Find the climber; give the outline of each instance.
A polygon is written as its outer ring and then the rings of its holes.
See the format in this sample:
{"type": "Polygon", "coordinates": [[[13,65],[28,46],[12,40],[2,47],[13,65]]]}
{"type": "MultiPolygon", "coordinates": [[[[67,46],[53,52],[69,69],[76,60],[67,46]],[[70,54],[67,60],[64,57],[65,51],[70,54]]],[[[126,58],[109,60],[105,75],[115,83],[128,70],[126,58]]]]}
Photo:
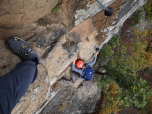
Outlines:
{"type": "Polygon", "coordinates": [[[75,83],[76,78],[81,78],[85,80],[86,81],[90,81],[92,79],[93,73],[93,68],[92,70],[91,66],[92,68],[95,63],[97,58],[98,53],[98,51],[95,55],[94,61],[90,63],[84,64],[84,62],[83,61],[76,58],[73,62],[72,67],[72,71],[73,71],[71,75],[72,75],[71,81],[74,83],[75,83]]]}
{"type": "Polygon", "coordinates": [[[29,87],[29,85],[35,81],[38,75],[38,71],[37,66],[39,63],[39,57],[25,41],[17,37],[9,37],[5,42],[5,43],[13,53],[21,58],[22,62],[18,63],[15,69],[10,72],[2,77],[0,77],[0,114],[11,114],[11,112],[15,106],[21,98],[25,93],[29,87]]]}

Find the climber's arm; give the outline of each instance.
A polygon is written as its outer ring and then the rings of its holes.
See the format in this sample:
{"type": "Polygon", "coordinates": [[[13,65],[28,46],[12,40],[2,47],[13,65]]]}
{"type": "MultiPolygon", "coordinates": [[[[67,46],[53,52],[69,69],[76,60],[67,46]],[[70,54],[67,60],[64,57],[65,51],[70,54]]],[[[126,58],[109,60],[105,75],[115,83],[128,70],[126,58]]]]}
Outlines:
{"type": "Polygon", "coordinates": [[[94,63],[95,64],[97,57],[98,53],[98,51],[95,55],[94,61],[90,63],[87,64],[91,67],[93,67],[94,63]]]}
{"type": "Polygon", "coordinates": [[[82,70],[75,67],[75,61],[78,59],[76,58],[73,62],[72,66],[72,70],[78,73],[82,76],[82,70]]]}

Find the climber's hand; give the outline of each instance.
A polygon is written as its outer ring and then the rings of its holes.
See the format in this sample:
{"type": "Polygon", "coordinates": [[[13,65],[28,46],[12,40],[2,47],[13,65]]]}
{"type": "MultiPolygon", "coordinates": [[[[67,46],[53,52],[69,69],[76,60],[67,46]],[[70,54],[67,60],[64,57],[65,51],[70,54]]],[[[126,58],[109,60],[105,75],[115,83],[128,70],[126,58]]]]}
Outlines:
{"type": "Polygon", "coordinates": [[[74,65],[77,59],[77,56],[73,62],[74,65]]]}
{"type": "Polygon", "coordinates": [[[98,51],[95,55],[96,58],[99,53],[98,51]]]}

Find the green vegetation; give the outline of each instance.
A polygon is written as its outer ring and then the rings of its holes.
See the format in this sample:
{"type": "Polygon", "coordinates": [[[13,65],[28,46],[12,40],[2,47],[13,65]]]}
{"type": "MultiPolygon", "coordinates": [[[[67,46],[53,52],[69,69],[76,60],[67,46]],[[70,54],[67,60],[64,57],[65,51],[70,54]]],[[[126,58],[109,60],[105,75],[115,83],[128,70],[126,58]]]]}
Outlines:
{"type": "MultiPolygon", "coordinates": [[[[132,51],[128,50],[127,49],[125,45],[130,45],[130,44],[125,43],[127,44],[123,45],[119,43],[120,39],[120,37],[119,35],[115,35],[105,47],[104,45],[104,47],[99,54],[98,60],[99,59],[108,59],[109,61],[108,65],[105,67],[108,76],[99,76],[97,77],[98,81],[98,86],[102,87],[103,92],[106,93],[108,92],[106,86],[112,83],[116,83],[121,89],[121,93],[119,93],[120,98],[120,102],[121,106],[123,106],[127,107],[133,103],[136,107],[140,108],[144,108],[147,103],[146,98],[152,93],[149,89],[149,87],[147,81],[142,79],[141,77],[136,78],[136,72],[138,64],[136,63],[138,62],[142,64],[142,59],[146,59],[147,58],[142,58],[140,62],[139,57],[134,55],[139,55],[142,57],[141,53],[139,53],[140,50],[144,50],[145,52],[145,46],[141,47],[142,44],[143,46],[145,42],[138,42],[139,38],[135,39],[134,38],[134,42],[132,42],[131,47],[128,48],[132,49],[132,51]],[[136,52],[133,51],[135,50],[136,52]]],[[[108,96],[109,100],[112,98],[118,100],[117,96],[108,96]]]]}
{"type": "Polygon", "coordinates": [[[142,15],[143,9],[138,9],[138,11],[137,9],[129,20],[128,18],[129,24],[129,25],[134,26],[140,23],[140,21],[142,17],[142,15]]]}
{"type": "Polygon", "coordinates": [[[121,96],[118,94],[121,94],[121,90],[117,84],[115,83],[111,83],[108,88],[108,92],[107,93],[103,95],[103,102],[105,103],[104,106],[102,106],[100,111],[99,114],[111,114],[112,113],[117,114],[117,113],[119,110],[121,96]]]}
{"type": "Polygon", "coordinates": [[[146,17],[149,21],[152,20],[152,0],[148,0],[148,2],[144,7],[144,9],[146,13],[146,17]]]}
{"type": "Polygon", "coordinates": [[[60,112],[64,110],[67,106],[69,104],[66,103],[62,105],[61,105],[58,110],[60,112]]]}
{"type": "Polygon", "coordinates": [[[152,105],[152,95],[147,98],[148,103],[145,108],[148,113],[150,114],[152,111],[152,107],[151,109],[152,105]]]}
{"type": "Polygon", "coordinates": [[[51,13],[55,14],[56,13],[60,10],[61,6],[60,4],[58,5],[56,5],[51,12],[51,13]]]}
{"type": "Polygon", "coordinates": [[[41,18],[36,22],[40,25],[47,26],[49,23],[49,19],[45,17],[46,18],[41,18]]]}
{"type": "MultiPolygon", "coordinates": [[[[139,71],[144,71],[152,66],[152,35],[151,24],[147,25],[146,28],[147,30],[140,31],[135,25],[139,24],[140,21],[142,17],[143,10],[144,9],[140,8],[126,21],[121,29],[121,36],[117,34],[103,47],[98,56],[98,60],[97,61],[108,61],[108,63],[104,68],[106,71],[106,73],[101,73],[100,71],[96,71],[99,72],[98,76],[96,77],[98,85],[101,89],[104,94],[100,111],[97,112],[100,114],[107,114],[112,113],[116,114],[119,110],[119,108],[128,107],[133,104],[134,106],[138,108],[139,113],[143,113],[147,114],[151,112],[152,102],[152,91],[151,91],[149,86],[151,81],[151,76],[144,73],[139,73],[139,71]],[[115,85],[116,89],[112,89],[110,88],[115,85]],[[116,94],[111,94],[114,93],[116,94]]],[[[146,16],[148,20],[152,20],[152,0],[149,0],[147,4],[143,7],[146,12],[146,16]]],[[[101,62],[100,62],[98,68],[100,68],[101,62]]]]}
{"type": "Polygon", "coordinates": [[[38,20],[38,24],[41,25],[43,25],[44,21],[44,19],[42,18],[38,20]]]}

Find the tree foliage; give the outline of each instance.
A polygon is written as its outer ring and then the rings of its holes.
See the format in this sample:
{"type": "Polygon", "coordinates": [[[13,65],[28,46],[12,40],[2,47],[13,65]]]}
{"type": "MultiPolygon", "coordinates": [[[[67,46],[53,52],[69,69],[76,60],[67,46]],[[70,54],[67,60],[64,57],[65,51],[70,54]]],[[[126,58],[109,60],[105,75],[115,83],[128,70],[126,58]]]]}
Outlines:
{"type": "Polygon", "coordinates": [[[130,26],[134,26],[140,23],[141,17],[142,19],[142,14],[143,10],[141,9],[139,9],[135,11],[131,17],[131,18],[128,19],[128,23],[130,26]]]}
{"type": "Polygon", "coordinates": [[[61,5],[59,4],[57,5],[52,9],[51,13],[55,14],[56,13],[61,9],[61,5]]]}
{"type": "Polygon", "coordinates": [[[101,51],[99,55],[100,56],[99,59],[109,59],[109,64],[105,67],[108,75],[110,75],[106,77],[102,77],[98,79],[98,85],[100,85],[105,93],[107,92],[105,87],[107,83],[108,84],[110,84],[112,82],[116,82],[121,89],[121,94],[119,94],[121,97],[121,105],[128,107],[132,102],[136,107],[141,108],[145,108],[143,107],[147,104],[146,99],[149,94],[151,94],[147,81],[146,81],[141,78],[137,78],[136,75],[136,70],[138,69],[147,67],[150,64],[146,64],[149,58],[146,58],[147,53],[146,50],[148,44],[147,41],[144,40],[144,38],[147,34],[147,32],[145,31],[141,32],[136,30],[134,33],[133,39],[127,39],[127,42],[122,42],[120,43],[121,40],[119,35],[115,35],[110,41],[101,51]]]}
{"type": "Polygon", "coordinates": [[[121,93],[121,89],[119,87],[116,83],[111,83],[107,89],[108,89],[106,94],[104,94],[103,99],[103,105],[102,103],[101,109],[99,113],[100,114],[108,114],[112,113],[117,114],[117,113],[120,109],[119,110],[120,102],[121,99],[119,94],[121,93]]]}
{"type": "Polygon", "coordinates": [[[149,21],[152,20],[152,0],[148,0],[148,2],[144,7],[146,13],[146,17],[149,21]]]}
{"type": "Polygon", "coordinates": [[[149,96],[147,100],[148,102],[148,103],[145,108],[148,113],[150,114],[152,111],[152,107],[151,109],[152,105],[152,95],[150,96],[149,96]]]}
{"type": "MultiPolygon", "coordinates": [[[[132,40],[131,44],[130,49],[130,53],[128,58],[130,62],[131,60],[133,64],[134,63],[132,67],[134,70],[139,69],[143,69],[147,67],[150,67],[152,64],[152,62],[149,60],[152,60],[151,56],[148,54],[150,54],[149,51],[146,51],[148,45],[148,41],[144,38],[147,36],[148,31],[146,30],[145,30],[141,32],[137,29],[134,29],[134,34],[132,39],[129,40],[132,40]]],[[[127,44],[125,45],[130,45],[130,44],[125,43],[127,44]]]]}

